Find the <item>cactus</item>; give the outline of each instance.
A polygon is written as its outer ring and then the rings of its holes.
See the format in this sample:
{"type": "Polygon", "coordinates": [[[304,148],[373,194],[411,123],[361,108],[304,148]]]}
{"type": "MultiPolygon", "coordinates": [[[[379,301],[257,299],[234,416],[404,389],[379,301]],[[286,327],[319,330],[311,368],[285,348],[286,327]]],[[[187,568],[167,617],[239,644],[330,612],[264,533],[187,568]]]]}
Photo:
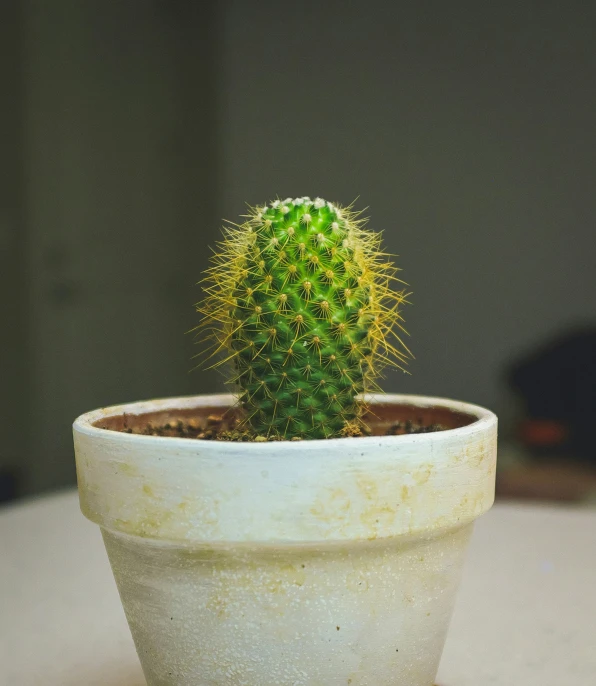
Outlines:
{"type": "Polygon", "coordinates": [[[248,429],[255,434],[272,438],[328,438],[354,433],[361,426],[365,403],[362,395],[378,388],[375,381],[388,364],[402,368],[410,353],[394,330],[401,327],[400,305],[405,301],[405,291],[393,289],[397,271],[381,250],[381,235],[365,228],[359,213],[322,200],[304,197],[275,201],[261,208],[251,208],[244,224],[227,226],[205,277],[206,298],[196,307],[203,316],[202,325],[214,342],[213,356],[224,350],[226,354],[214,366],[230,362],[235,372],[230,381],[239,385],[239,399],[248,429]]]}

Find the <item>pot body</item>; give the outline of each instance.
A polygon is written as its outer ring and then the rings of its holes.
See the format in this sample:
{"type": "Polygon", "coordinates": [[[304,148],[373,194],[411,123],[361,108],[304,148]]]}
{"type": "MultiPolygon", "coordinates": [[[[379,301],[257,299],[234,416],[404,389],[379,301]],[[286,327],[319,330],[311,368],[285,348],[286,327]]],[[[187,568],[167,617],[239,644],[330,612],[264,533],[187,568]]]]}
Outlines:
{"type": "Polygon", "coordinates": [[[475,418],[467,427],[427,434],[248,444],[133,435],[96,428],[93,422],[117,413],[142,413],[165,408],[229,406],[230,396],[208,396],[141,403],[102,410],[79,417],[73,428],[82,512],[100,525],[125,611],[149,686],[307,686],[357,685],[432,686],[443,647],[473,521],[493,503],[496,454],[496,416],[481,408],[445,400],[383,395],[383,403],[442,406],[475,418]]]}

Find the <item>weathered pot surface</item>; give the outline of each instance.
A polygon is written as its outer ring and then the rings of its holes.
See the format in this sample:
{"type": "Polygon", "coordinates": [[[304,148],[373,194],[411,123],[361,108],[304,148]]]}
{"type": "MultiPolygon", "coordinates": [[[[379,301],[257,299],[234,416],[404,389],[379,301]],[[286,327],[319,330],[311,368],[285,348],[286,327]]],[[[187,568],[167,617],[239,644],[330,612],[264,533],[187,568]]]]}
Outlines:
{"type": "Polygon", "coordinates": [[[140,435],[120,432],[126,422],[205,415],[231,406],[232,396],[218,395],[150,401],[98,410],[75,420],[74,437],[82,513],[100,525],[128,621],[149,686],[303,686],[363,685],[431,686],[438,667],[473,520],[491,507],[494,498],[497,422],[495,415],[481,407],[442,399],[394,395],[372,396],[376,434],[398,419],[421,419],[451,427],[446,431],[400,436],[374,435],[367,437],[295,442],[239,443],[140,435]]]}

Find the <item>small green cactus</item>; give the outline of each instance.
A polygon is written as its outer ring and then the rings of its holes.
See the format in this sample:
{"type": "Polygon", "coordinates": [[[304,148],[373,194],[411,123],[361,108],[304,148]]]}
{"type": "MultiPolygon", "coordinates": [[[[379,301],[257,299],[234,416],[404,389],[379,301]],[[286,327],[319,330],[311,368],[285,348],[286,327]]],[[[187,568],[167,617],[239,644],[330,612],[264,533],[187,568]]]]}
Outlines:
{"type": "Polygon", "coordinates": [[[362,219],[350,208],[343,208],[320,199],[302,198],[279,200],[260,208],[251,208],[245,223],[224,229],[224,235],[205,278],[206,299],[196,307],[203,316],[202,325],[214,341],[213,354],[227,352],[214,366],[229,362],[235,371],[230,381],[239,386],[239,398],[248,428],[257,435],[279,438],[326,438],[345,435],[360,427],[365,404],[362,395],[377,388],[375,381],[388,363],[401,368],[410,353],[394,331],[401,323],[400,307],[407,294],[392,289],[396,270],[380,247],[380,235],[364,228],[362,219]],[[388,339],[394,334],[395,345],[388,339]]]}

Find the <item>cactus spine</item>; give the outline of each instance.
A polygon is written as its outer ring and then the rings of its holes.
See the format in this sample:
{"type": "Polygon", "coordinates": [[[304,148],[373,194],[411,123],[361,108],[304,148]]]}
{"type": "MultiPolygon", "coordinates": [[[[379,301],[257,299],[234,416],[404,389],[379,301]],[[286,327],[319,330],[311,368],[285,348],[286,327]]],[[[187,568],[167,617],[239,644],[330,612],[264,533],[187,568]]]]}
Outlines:
{"type": "Polygon", "coordinates": [[[360,423],[365,403],[356,397],[377,388],[375,381],[386,365],[403,366],[409,353],[395,331],[401,324],[400,308],[406,293],[392,289],[396,270],[380,248],[380,234],[367,230],[356,212],[322,200],[305,198],[276,200],[263,208],[251,208],[245,223],[224,228],[224,240],[219,244],[205,279],[206,298],[197,308],[203,315],[202,325],[214,342],[213,354],[227,352],[215,365],[230,362],[235,371],[231,381],[238,384],[246,425],[258,435],[282,438],[326,438],[344,435],[360,423]]]}

